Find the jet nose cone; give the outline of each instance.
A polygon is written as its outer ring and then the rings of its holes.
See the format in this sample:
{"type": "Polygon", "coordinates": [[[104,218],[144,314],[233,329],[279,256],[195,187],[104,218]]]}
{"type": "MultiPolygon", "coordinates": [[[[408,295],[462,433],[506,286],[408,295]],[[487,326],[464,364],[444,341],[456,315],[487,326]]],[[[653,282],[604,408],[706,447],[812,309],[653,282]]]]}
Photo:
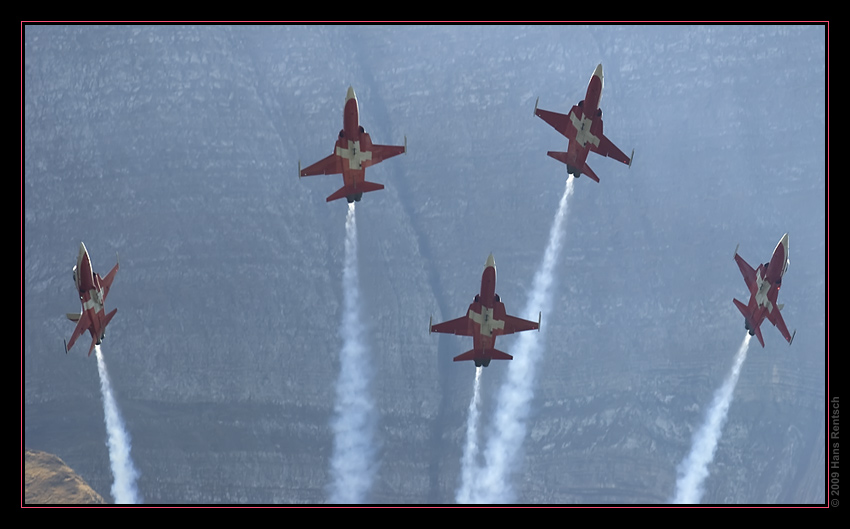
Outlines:
{"type": "Polygon", "coordinates": [[[786,234],[784,234],[780,242],[784,248],[785,252],[785,256],[786,260],[789,259],[789,236],[786,232],[786,234]]]}
{"type": "Polygon", "coordinates": [[[349,86],[346,97],[346,101],[350,100],[351,99],[356,99],[356,96],[354,90],[352,86],[349,86]]]}
{"type": "Polygon", "coordinates": [[[488,256],[485,266],[485,268],[489,268],[491,267],[495,268],[495,261],[493,256],[492,253],[488,256]]]}
{"type": "Polygon", "coordinates": [[[82,257],[82,256],[87,254],[87,250],[83,242],[81,242],[79,249],[79,256],[82,257]]]}
{"type": "Polygon", "coordinates": [[[603,77],[603,68],[601,62],[596,68],[593,75],[599,77],[601,80],[603,77]]]}

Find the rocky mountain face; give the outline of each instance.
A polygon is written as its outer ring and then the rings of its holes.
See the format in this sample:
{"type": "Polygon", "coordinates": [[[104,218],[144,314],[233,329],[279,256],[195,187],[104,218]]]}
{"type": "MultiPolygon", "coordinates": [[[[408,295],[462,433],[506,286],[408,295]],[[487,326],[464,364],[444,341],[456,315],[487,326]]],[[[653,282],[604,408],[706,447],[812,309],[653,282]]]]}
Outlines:
{"type": "Polygon", "coordinates": [[[41,505],[60,504],[64,505],[79,504],[105,504],[104,499],[59,458],[52,454],[31,450],[25,450],[24,457],[24,503],[30,505],[41,505]]]}
{"type": "MultiPolygon", "coordinates": [[[[766,321],[765,348],[751,345],[706,484],[705,503],[813,503],[824,499],[826,84],[824,28],[813,26],[601,26],[25,26],[24,36],[23,372],[24,443],[30,448],[56,453],[106,497],[111,485],[97,370],[79,343],[65,356],[61,342],[74,330],[64,313],[80,310],[70,275],[80,240],[86,242],[95,270],[104,273],[119,259],[121,265],[106,306],[119,308],[101,347],[130,437],[140,493],[146,503],[326,503],[341,322],[344,203],[323,200],[343,184],[340,176],[297,178],[297,168],[331,154],[348,85],[357,90],[362,124],[378,144],[408,144],[408,153],[368,169],[368,179],[387,186],[356,204],[362,311],[370,358],[371,395],[377,406],[377,475],[367,501],[387,504],[454,502],[475,368],[450,360],[471,346],[466,338],[428,335],[426,323],[460,316],[476,292],[485,258],[493,252],[498,268],[497,290],[513,315],[524,308],[567,174],[545,151],[566,149],[566,139],[531,114],[535,106],[564,113],[582,97],[595,66],[603,63],[605,134],[627,153],[636,148],[632,169],[591,154],[588,161],[602,182],[579,178],[570,201],[551,312],[543,314],[544,355],[537,371],[528,430],[511,484],[521,503],[665,503],[673,493],[678,466],[746,331],[731,298],[747,299],[746,287],[732,258],[735,249],[754,266],[766,260],[783,233],[790,233],[791,261],[780,296],[785,321],[799,332],[791,348],[766,321]]],[[[482,373],[482,436],[486,437],[506,363],[495,362],[482,373]]],[[[509,352],[516,338],[505,337],[499,347],[509,352]]]]}

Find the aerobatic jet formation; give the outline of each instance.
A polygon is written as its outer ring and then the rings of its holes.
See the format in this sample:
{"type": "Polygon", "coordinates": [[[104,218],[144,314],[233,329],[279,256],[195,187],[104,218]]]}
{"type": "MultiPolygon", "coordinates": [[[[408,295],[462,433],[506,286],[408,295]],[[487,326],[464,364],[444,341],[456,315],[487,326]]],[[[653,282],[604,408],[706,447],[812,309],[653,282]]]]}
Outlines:
{"type": "Polygon", "coordinates": [[[95,346],[100,344],[104,336],[106,327],[117,311],[117,307],[105,316],[104,304],[112,283],[119,268],[119,263],[115,265],[105,278],[101,278],[99,274],[93,273],[90,259],[85,245],[81,242],[78,254],[77,263],[73,269],[73,277],[80,299],[82,310],[81,314],[67,313],[68,319],[77,323],[70,340],[65,345],[66,354],[80,336],[87,330],[91,333],[92,340],[88,355],[90,356],[95,346]]]}
{"type": "Polygon", "coordinates": [[[567,172],[578,178],[582,173],[599,183],[599,179],[586,162],[589,151],[612,158],[631,167],[634,150],[628,157],[603,134],[602,110],[599,106],[603,85],[603,66],[599,64],[591,77],[584,100],[573,106],[567,115],[540,109],[535,102],[534,114],[545,121],[568,139],[568,152],[549,151],[547,155],[567,165],[567,172]]]}
{"type": "Polygon", "coordinates": [[[776,303],[782,280],[789,263],[789,238],[787,232],[781,239],[775,248],[769,262],[760,265],[754,270],[744,259],[739,256],[736,249],[734,258],[743,276],[751,295],[747,305],[736,299],[732,299],[735,305],[745,318],[745,327],[751,336],[755,335],[763,348],[764,342],[760,327],[765,318],[778,328],[783,337],[791,344],[796,333],[790,335],[780,311],[784,305],[776,303]]]}
{"type": "Polygon", "coordinates": [[[327,174],[343,174],[344,186],[326,198],[327,202],[344,198],[350,203],[361,200],[363,193],[383,189],[384,185],[365,181],[365,169],[382,161],[407,151],[406,140],[404,146],[397,146],[373,144],[370,136],[359,123],[359,106],[353,87],[348,87],[344,108],[343,127],[340,131],[335,146],[334,153],[302,170],[299,160],[299,177],[327,174]]]}
{"type": "Polygon", "coordinates": [[[495,349],[495,341],[497,336],[535,329],[540,330],[540,313],[538,323],[507,315],[504,304],[495,292],[496,274],[495,261],[491,253],[486,262],[482,277],[480,291],[469,306],[467,314],[459,318],[434,325],[429,321],[429,332],[452,334],[473,337],[473,349],[455,357],[453,361],[474,361],[476,367],[482,366],[487,367],[492,359],[503,360],[512,360],[511,355],[495,349]]]}

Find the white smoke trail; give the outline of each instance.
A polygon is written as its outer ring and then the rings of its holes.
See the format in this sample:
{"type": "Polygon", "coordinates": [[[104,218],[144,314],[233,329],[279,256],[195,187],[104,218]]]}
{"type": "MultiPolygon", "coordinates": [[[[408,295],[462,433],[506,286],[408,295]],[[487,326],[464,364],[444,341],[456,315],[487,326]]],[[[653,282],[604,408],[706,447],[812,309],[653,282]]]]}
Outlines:
{"type": "MultiPolygon", "coordinates": [[[[496,407],[494,431],[487,445],[485,454],[486,464],[475,478],[475,489],[471,501],[478,503],[508,503],[513,501],[514,496],[506,475],[513,469],[516,458],[521,449],[526,430],[526,423],[535,381],[535,367],[542,353],[544,324],[539,332],[521,332],[511,352],[515,358],[508,363],[507,378],[500,391],[496,407]]],[[[573,190],[575,177],[569,176],[551,228],[548,243],[541,266],[536,273],[527,305],[523,313],[527,315],[539,311],[548,314],[551,304],[551,288],[554,277],[554,268],[559,256],[563,238],[563,226],[567,211],[567,201],[573,190]]]]}
{"type": "Polygon", "coordinates": [[[706,414],[705,421],[694,435],[690,452],[678,467],[677,492],[671,502],[679,504],[699,504],[703,491],[703,481],[708,475],[708,465],[712,462],[721,433],[739,376],[741,367],[746,357],[750,337],[747,333],[734,359],[731,371],[720,387],[716,390],[711,404],[706,414]]]}
{"type": "Polygon", "coordinates": [[[461,485],[456,494],[456,501],[459,503],[469,503],[472,498],[472,493],[471,489],[473,476],[476,469],[476,459],[478,451],[477,434],[477,428],[480,412],[479,408],[480,398],[480,380],[481,374],[484,368],[480,366],[476,367],[473,394],[468,410],[467,437],[461,461],[461,485]]]}
{"type": "Polygon", "coordinates": [[[332,483],[330,487],[330,502],[348,504],[362,503],[371,486],[375,470],[375,444],[373,438],[375,415],[374,405],[368,390],[370,379],[367,350],[361,335],[362,327],[359,312],[359,296],[357,250],[357,235],[354,203],[350,203],[346,221],[345,258],[343,273],[343,311],[340,332],[343,342],[340,354],[340,372],[337,385],[335,411],[331,424],[335,436],[331,464],[332,483]]]}
{"type": "Polygon", "coordinates": [[[124,423],[117,405],[114,399],[109,378],[101,351],[100,346],[95,346],[96,357],[100,381],[104,412],[104,417],[108,438],[107,443],[113,479],[113,483],[111,491],[116,504],[134,504],[141,503],[136,486],[136,481],[138,474],[130,455],[130,438],[125,428],[124,423]]]}

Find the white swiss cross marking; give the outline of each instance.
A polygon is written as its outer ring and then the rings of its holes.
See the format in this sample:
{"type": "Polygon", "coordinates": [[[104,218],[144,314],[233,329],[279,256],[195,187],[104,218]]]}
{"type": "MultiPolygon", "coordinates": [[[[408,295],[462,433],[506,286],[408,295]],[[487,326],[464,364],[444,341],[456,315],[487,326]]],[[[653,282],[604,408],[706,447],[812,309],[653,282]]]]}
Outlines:
{"type": "Polygon", "coordinates": [[[96,312],[100,312],[103,308],[102,298],[99,291],[95,289],[91,289],[93,290],[89,290],[90,298],[89,300],[83,302],[83,309],[88,310],[94,308],[96,312]]]}
{"type": "Polygon", "coordinates": [[[586,117],[579,119],[574,112],[570,112],[570,120],[577,131],[576,140],[582,147],[585,147],[588,141],[597,147],[599,147],[599,138],[590,133],[592,122],[590,118],[586,117]]]}
{"type": "Polygon", "coordinates": [[[480,325],[480,333],[483,335],[491,336],[494,329],[504,329],[505,322],[501,320],[497,320],[493,319],[493,310],[482,306],[482,314],[477,313],[470,309],[467,316],[480,325]]]}
{"type": "Polygon", "coordinates": [[[344,150],[338,147],[336,154],[341,157],[349,160],[349,165],[350,169],[359,170],[363,168],[363,161],[372,159],[372,153],[368,151],[365,152],[360,149],[360,142],[356,141],[348,140],[348,149],[344,150]]]}
{"type": "Polygon", "coordinates": [[[773,308],[773,305],[767,296],[770,286],[769,282],[765,281],[763,277],[757,272],[756,275],[756,282],[758,289],[756,295],[757,306],[768,308],[768,312],[772,312],[773,308]]]}

